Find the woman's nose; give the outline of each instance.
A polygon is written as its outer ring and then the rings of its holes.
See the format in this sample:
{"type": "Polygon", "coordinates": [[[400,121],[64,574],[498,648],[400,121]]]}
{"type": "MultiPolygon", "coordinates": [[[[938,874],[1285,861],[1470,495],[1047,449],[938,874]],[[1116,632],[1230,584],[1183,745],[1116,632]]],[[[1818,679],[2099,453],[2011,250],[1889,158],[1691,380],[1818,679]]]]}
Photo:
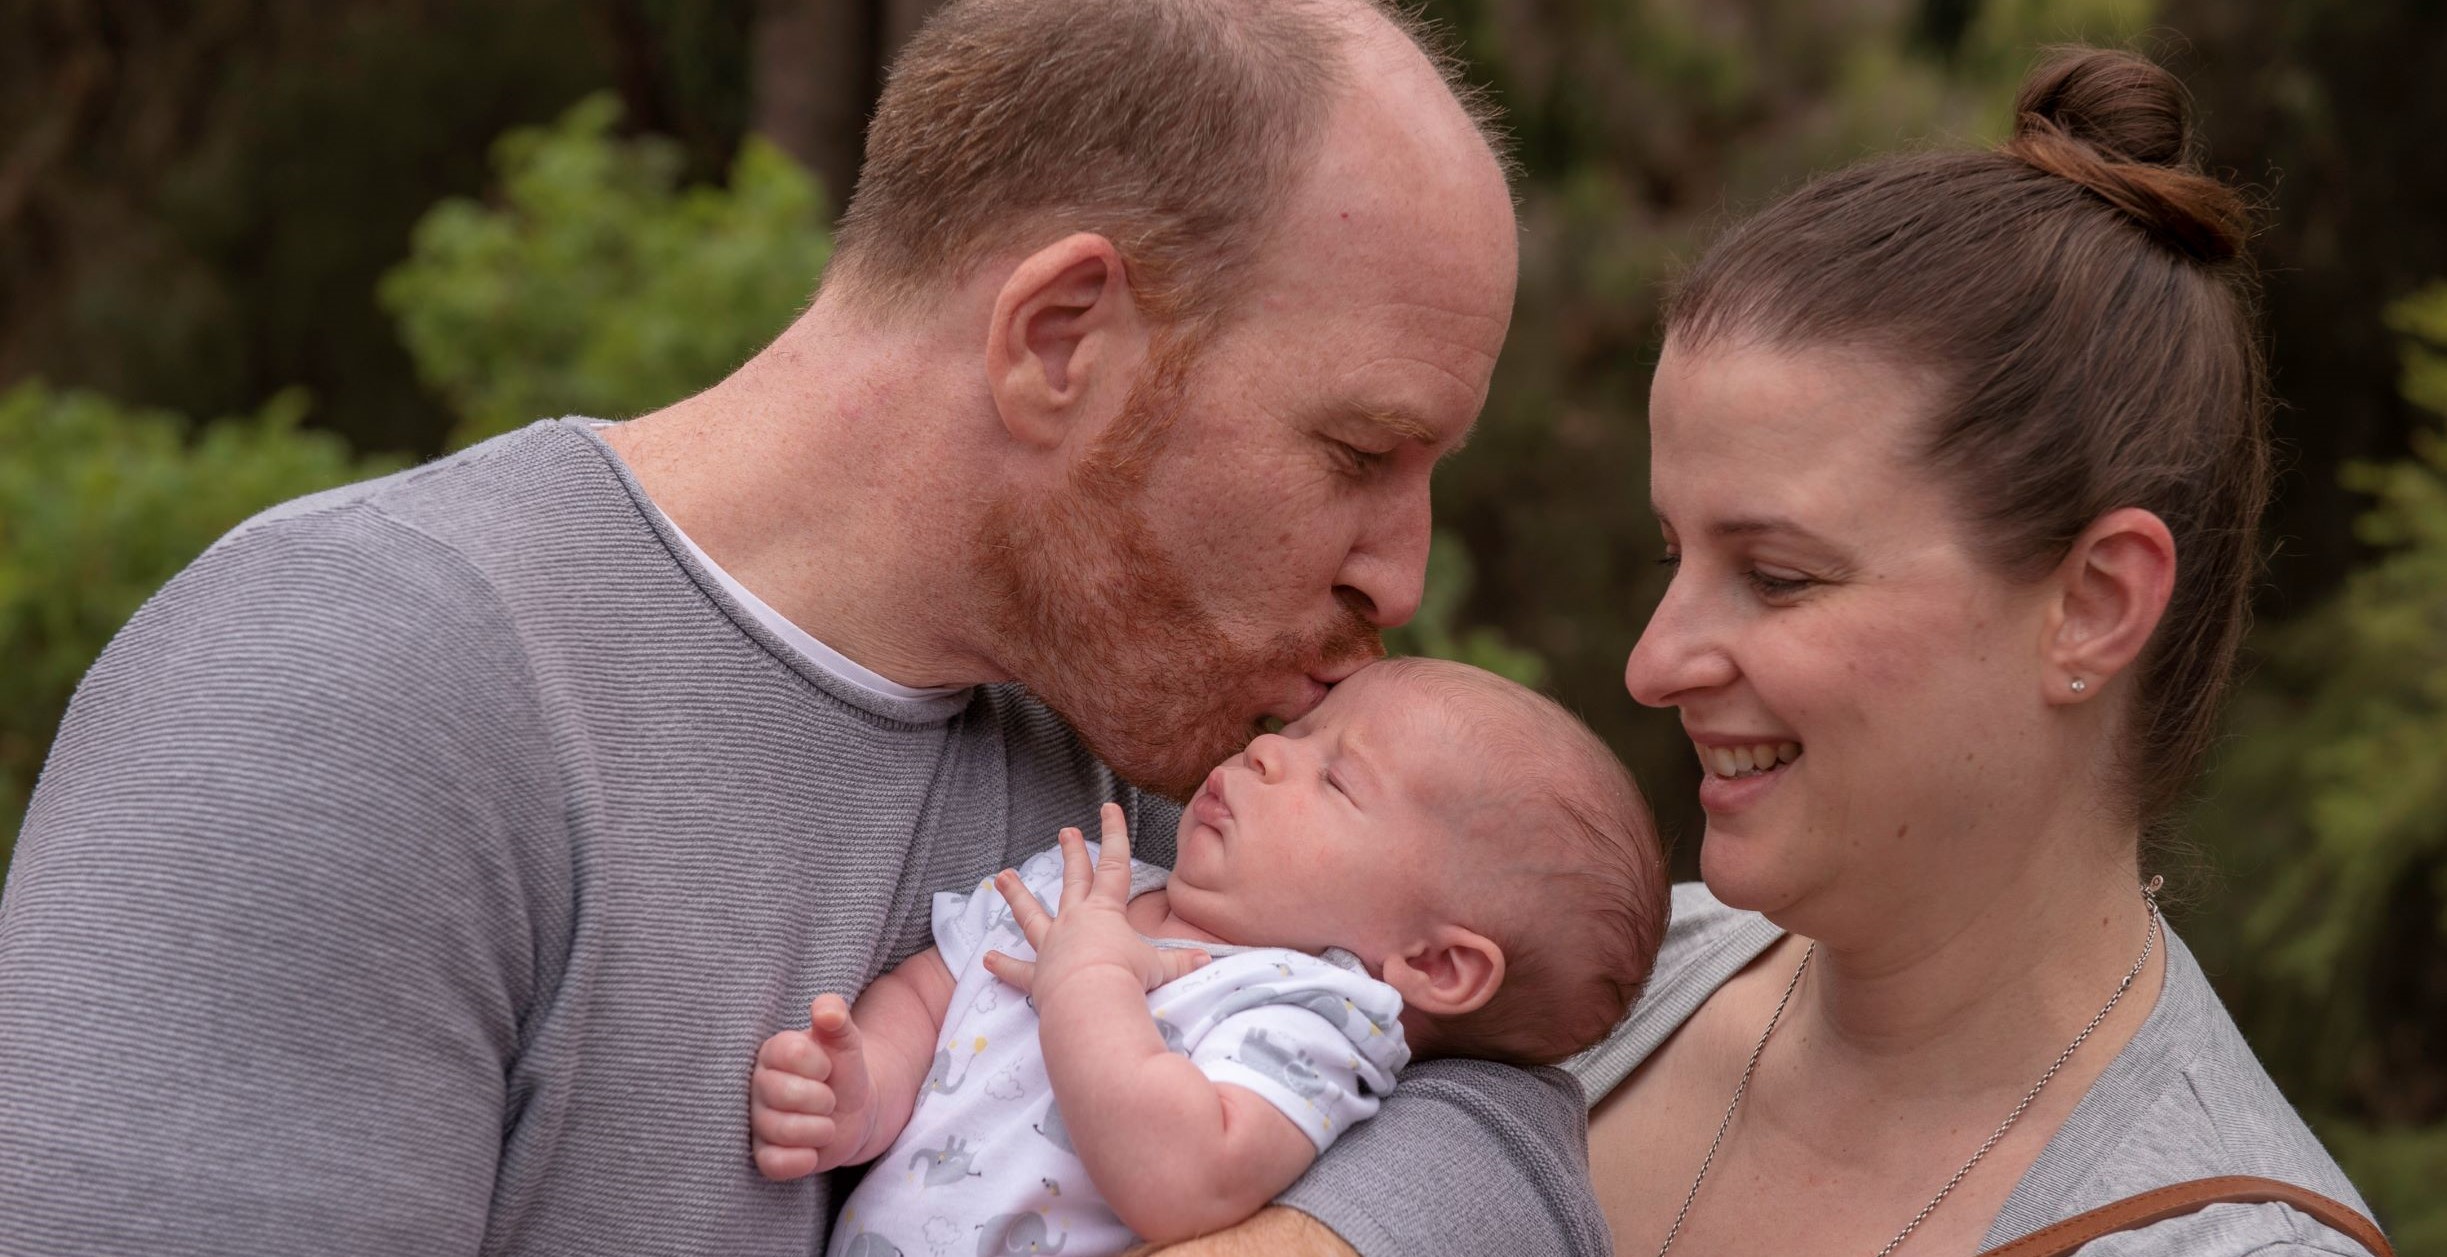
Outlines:
{"type": "Polygon", "coordinates": [[[1634,700],[1651,707],[1675,706],[1684,694],[1728,684],[1739,674],[1722,641],[1680,575],[1667,590],[1627,660],[1624,684],[1634,700]]]}

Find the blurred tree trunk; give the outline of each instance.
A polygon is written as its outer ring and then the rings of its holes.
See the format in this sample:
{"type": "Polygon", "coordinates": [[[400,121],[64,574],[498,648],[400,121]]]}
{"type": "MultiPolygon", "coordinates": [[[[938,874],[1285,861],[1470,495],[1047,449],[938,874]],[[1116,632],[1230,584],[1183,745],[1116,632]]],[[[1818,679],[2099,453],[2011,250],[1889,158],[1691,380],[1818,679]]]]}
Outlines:
{"type": "Polygon", "coordinates": [[[836,207],[846,203],[860,163],[866,126],[892,57],[943,0],[758,0],[752,36],[753,128],[817,173],[836,207]]]}
{"type": "Polygon", "coordinates": [[[2353,527],[2369,500],[2339,483],[2337,470],[2349,461],[2398,459],[2425,420],[2399,391],[2399,341],[2381,325],[2381,310],[2447,274],[2447,163],[2437,156],[2438,137],[2447,126],[2447,95],[2435,86],[2447,75],[2447,8],[2434,0],[2168,0],[2164,20],[2186,37],[2171,60],[2198,95],[2213,168],[2232,172],[2264,188],[2269,221],[2253,250],[2267,280],[2264,316],[2275,388],[2284,405],[2274,420],[2286,471],[2267,526],[2274,554],[2259,606],[2275,619],[2317,606],[2368,553],[2353,527]]]}

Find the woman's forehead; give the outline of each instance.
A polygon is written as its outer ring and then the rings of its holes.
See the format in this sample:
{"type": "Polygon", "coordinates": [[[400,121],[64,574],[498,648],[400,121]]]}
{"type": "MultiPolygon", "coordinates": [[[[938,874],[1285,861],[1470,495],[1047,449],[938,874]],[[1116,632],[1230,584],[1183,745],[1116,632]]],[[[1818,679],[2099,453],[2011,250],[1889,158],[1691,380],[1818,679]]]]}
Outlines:
{"type": "Polygon", "coordinates": [[[1650,410],[1652,497],[1659,514],[1680,531],[1751,533],[1836,526],[1865,509],[1893,511],[1926,488],[1913,456],[1930,415],[1932,389],[1916,375],[1859,352],[1736,345],[1685,353],[1670,343],[1658,369],[1650,410]]]}

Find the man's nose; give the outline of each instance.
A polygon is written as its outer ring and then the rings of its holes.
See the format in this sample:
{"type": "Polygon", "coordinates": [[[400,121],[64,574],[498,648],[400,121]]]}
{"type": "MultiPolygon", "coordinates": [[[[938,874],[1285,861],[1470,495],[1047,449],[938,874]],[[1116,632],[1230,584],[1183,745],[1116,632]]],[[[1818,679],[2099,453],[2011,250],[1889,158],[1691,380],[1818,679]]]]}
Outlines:
{"type": "Polygon", "coordinates": [[[1738,672],[1698,598],[1688,590],[1687,582],[1679,578],[1670,584],[1626,662],[1625,685],[1634,700],[1651,707],[1673,707],[1684,694],[1729,684],[1738,672]]]}
{"type": "Polygon", "coordinates": [[[1393,628],[1408,622],[1416,613],[1422,600],[1432,531],[1430,500],[1425,488],[1407,495],[1373,518],[1345,557],[1335,592],[1377,628],[1393,628]]]}

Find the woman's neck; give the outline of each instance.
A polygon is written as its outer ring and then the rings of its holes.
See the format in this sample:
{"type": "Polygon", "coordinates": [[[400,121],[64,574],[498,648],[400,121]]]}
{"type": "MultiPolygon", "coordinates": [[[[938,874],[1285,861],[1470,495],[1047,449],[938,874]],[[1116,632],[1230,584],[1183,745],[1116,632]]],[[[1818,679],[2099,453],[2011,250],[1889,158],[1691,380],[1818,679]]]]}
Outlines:
{"type": "MultiPolygon", "coordinates": [[[[2104,862],[2084,876],[2029,876],[2002,881],[1975,893],[1960,887],[1890,908],[1878,930],[1819,939],[1812,966],[1787,1015],[1796,1038],[1807,1037],[1820,1069],[1881,1095],[1908,1093],[1938,1104],[1991,1092],[2021,1092],[2099,1011],[2134,965],[2150,932],[2150,914],[2129,861],[2104,862]]],[[[2154,943],[2151,962],[2084,1050],[2092,1064],[2113,1056],[2154,1006],[2162,969],[2163,943],[2154,943]]]]}

